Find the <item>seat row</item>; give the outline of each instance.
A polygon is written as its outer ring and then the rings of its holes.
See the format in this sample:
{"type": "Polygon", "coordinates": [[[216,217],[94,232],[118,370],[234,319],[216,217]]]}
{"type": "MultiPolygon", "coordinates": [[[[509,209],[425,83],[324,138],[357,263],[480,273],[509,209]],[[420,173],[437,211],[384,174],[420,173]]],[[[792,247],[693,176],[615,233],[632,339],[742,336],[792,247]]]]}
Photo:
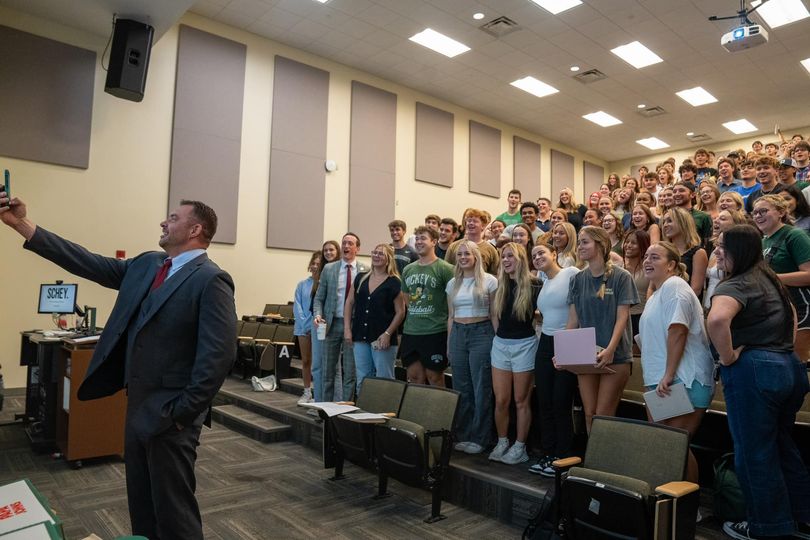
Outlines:
{"type": "Polygon", "coordinates": [[[239,321],[237,325],[237,357],[235,365],[235,369],[241,373],[243,379],[263,371],[277,371],[277,359],[281,356],[282,348],[286,348],[286,359],[291,357],[294,344],[293,326],[289,324],[270,322],[249,321],[239,321]]]}

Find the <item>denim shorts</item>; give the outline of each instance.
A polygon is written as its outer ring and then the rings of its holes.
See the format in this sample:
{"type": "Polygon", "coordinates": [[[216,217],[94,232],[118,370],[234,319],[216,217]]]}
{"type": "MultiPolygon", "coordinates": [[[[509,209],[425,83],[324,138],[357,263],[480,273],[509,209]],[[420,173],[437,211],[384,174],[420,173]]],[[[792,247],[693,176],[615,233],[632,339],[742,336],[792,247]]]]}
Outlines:
{"type": "MultiPolygon", "coordinates": [[[[713,393],[713,387],[704,385],[695,380],[692,383],[691,388],[687,387],[686,392],[692,405],[696,409],[707,409],[711,404],[713,393]]],[[[647,391],[651,391],[656,389],[657,385],[644,386],[647,391]]],[[[672,384],[683,383],[677,376],[672,382],[672,384]]]]}
{"type": "Polygon", "coordinates": [[[538,341],[537,337],[533,336],[521,339],[506,339],[495,336],[493,340],[491,354],[491,363],[492,367],[503,371],[518,372],[526,372],[535,370],[535,357],[538,346],[538,341]]]}

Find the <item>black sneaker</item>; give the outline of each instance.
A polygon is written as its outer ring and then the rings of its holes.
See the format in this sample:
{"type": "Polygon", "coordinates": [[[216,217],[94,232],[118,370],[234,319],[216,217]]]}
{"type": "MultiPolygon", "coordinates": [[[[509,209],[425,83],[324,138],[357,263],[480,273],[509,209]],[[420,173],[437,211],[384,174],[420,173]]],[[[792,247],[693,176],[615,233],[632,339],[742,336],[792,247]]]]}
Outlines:
{"type": "Polygon", "coordinates": [[[533,465],[528,469],[530,473],[535,474],[542,474],[542,472],[554,459],[550,456],[543,456],[533,465]]]}
{"type": "Polygon", "coordinates": [[[793,536],[794,538],[806,540],[810,540],[810,524],[806,523],[797,523],[797,529],[793,536]]]}
{"type": "Polygon", "coordinates": [[[734,522],[728,521],[723,524],[722,529],[724,533],[732,538],[739,540],[754,540],[762,538],[762,537],[750,535],[748,521],[734,522]]]}

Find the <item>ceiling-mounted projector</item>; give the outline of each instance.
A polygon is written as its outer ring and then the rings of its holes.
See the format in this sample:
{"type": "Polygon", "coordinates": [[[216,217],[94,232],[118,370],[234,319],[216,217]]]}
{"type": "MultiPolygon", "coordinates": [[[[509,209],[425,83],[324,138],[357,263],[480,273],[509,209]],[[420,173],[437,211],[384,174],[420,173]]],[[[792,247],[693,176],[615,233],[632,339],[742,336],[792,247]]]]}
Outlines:
{"type": "Polygon", "coordinates": [[[761,25],[753,24],[747,24],[738,27],[723,35],[721,39],[721,45],[729,52],[736,52],[764,44],[768,42],[768,33],[761,25]]]}

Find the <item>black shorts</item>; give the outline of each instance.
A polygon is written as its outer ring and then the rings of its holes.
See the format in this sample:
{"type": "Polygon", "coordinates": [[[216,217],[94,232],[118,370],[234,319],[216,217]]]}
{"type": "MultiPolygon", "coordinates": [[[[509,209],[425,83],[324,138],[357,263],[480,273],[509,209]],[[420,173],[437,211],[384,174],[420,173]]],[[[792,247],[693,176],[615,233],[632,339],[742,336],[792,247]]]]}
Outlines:
{"type": "Polygon", "coordinates": [[[447,332],[425,335],[415,335],[403,334],[399,349],[399,356],[404,367],[408,367],[418,361],[422,364],[424,368],[437,372],[443,372],[447,367],[449,362],[447,355],[447,332]]]}

